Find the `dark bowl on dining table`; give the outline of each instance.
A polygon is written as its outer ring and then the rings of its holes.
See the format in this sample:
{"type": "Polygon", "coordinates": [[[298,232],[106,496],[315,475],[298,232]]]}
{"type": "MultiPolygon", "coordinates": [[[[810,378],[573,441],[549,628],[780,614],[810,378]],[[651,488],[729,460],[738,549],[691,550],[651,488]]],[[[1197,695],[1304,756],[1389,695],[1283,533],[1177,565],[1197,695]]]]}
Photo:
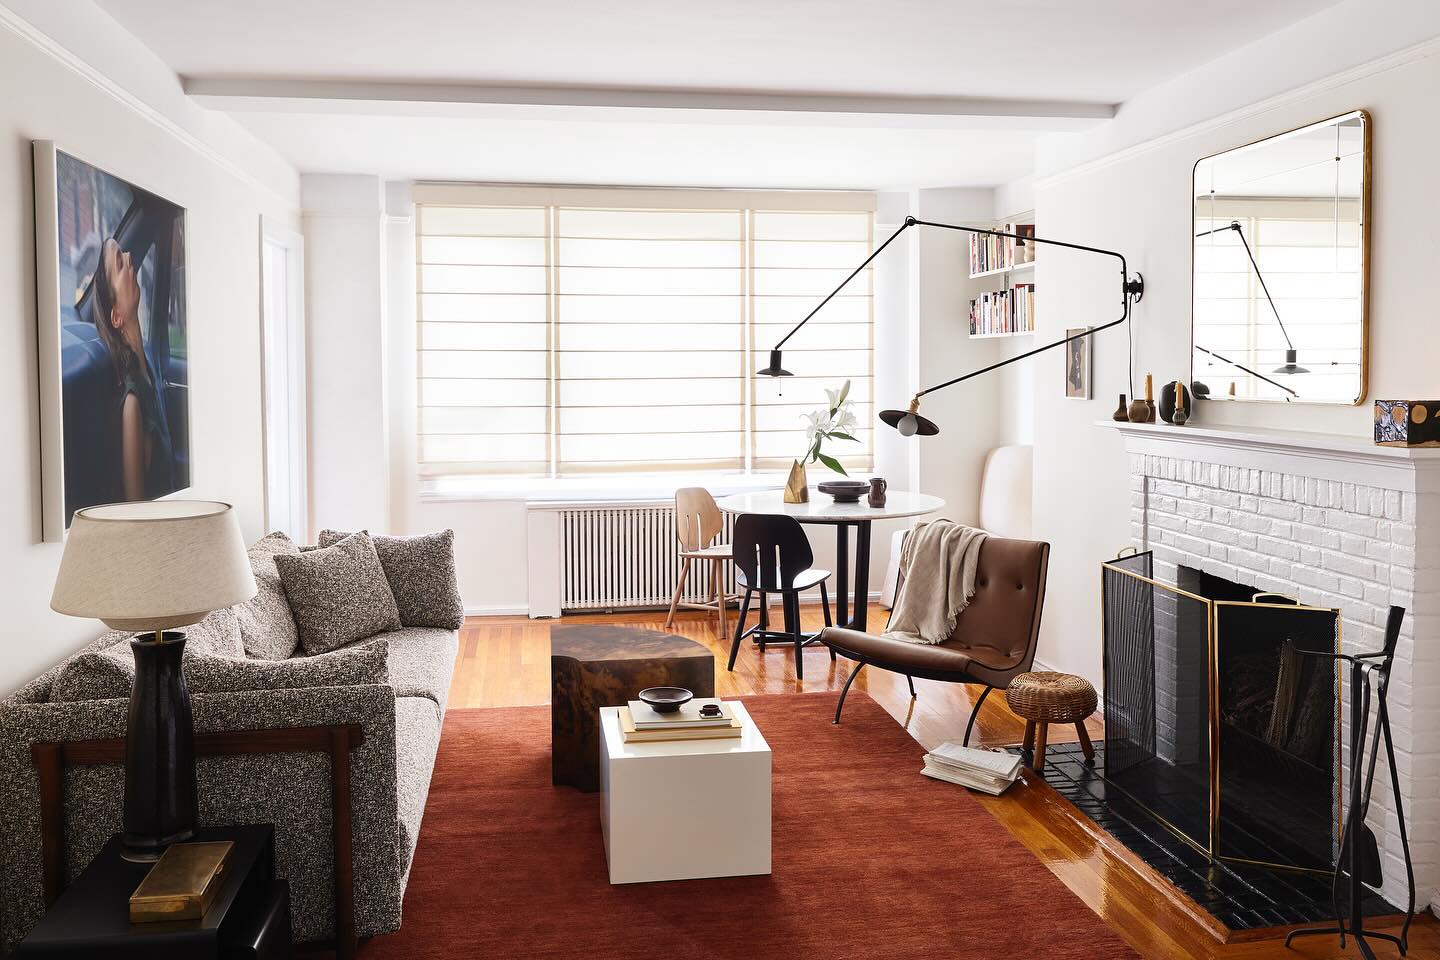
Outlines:
{"type": "Polygon", "coordinates": [[[863,481],[844,480],[842,481],[829,481],[818,484],[817,488],[820,492],[830,495],[836,503],[855,503],[868,492],[869,484],[863,481]]]}

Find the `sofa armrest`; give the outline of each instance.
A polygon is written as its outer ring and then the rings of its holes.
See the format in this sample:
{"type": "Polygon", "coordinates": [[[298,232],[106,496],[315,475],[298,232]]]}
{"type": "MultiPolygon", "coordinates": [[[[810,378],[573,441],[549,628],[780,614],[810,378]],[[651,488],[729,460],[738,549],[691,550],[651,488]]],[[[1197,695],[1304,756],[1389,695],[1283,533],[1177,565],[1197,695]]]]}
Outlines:
{"type": "MultiPolygon", "coordinates": [[[[275,824],[278,868],[291,881],[296,939],[323,939],[335,935],[335,865],[333,856],[334,796],[330,755],[304,750],[257,754],[265,737],[251,732],[307,727],[360,728],[363,744],[348,752],[355,902],[355,928],[362,935],[398,926],[400,905],[393,690],[386,685],[197,694],[192,701],[199,740],[243,746],[244,753],[202,756],[196,761],[201,823],[211,824],[268,822],[275,824]]],[[[6,807],[0,875],[9,894],[0,908],[0,940],[6,948],[19,940],[44,911],[44,859],[41,841],[41,783],[31,752],[35,744],[112,740],[124,736],[127,701],[118,699],[64,704],[7,704],[0,708],[0,802],[6,807]]],[[[64,876],[75,876],[121,823],[123,769],[119,762],[70,766],[60,776],[63,795],[64,876]]],[[[276,746],[298,746],[289,740],[276,746]]]]}

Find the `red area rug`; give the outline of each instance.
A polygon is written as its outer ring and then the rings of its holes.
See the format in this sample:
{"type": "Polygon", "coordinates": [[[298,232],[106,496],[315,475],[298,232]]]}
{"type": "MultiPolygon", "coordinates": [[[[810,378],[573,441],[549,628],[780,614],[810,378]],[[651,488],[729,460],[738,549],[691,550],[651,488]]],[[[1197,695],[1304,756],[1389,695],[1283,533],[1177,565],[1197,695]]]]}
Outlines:
{"type": "Polygon", "coordinates": [[[832,958],[1110,958],[1136,955],[963,789],[920,776],[922,749],[876,703],[853,691],[841,726],[830,724],[836,694],[777,695],[744,699],[773,750],[773,873],[769,876],[615,886],[608,884],[597,796],[550,784],[548,707],[453,710],[448,713],[405,902],[402,931],[373,939],[361,949],[361,958],[578,958],[582,960],[832,958]]]}

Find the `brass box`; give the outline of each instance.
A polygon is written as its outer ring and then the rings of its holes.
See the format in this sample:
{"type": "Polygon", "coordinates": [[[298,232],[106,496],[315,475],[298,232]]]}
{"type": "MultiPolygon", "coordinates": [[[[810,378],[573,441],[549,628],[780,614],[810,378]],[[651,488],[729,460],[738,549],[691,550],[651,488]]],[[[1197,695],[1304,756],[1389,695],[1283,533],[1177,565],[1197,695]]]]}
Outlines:
{"type": "Polygon", "coordinates": [[[221,889],[225,872],[234,844],[229,841],[180,843],[170,846],[150,870],[129,899],[129,916],[132,923],[197,919],[202,918],[221,889]]]}

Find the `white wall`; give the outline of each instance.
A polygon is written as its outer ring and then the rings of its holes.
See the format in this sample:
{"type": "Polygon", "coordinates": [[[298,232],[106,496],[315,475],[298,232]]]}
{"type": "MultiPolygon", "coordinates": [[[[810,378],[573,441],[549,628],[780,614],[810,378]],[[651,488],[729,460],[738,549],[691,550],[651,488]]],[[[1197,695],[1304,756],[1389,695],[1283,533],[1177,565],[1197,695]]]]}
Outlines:
{"type": "Polygon", "coordinates": [[[47,139],[187,208],[188,262],[194,496],[226,500],[236,505],[246,536],[260,536],[263,511],[259,305],[260,216],[295,225],[299,184],[293,170],[226,118],[199,118],[168,98],[179,90],[173,74],[91,3],[14,3],[0,9],[0,131],[5,145],[0,158],[0,311],[7,319],[0,342],[0,401],[9,412],[0,422],[0,506],[0,579],[5,583],[6,621],[0,646],[0,695],[13,689],[101,632],[99,624],[52,614],[47,605],[62,548],[40,543],[40,477],[31,139],[47,139]],[[43,35],[14,10],[34,16],[59,39],[43,35]],[[83,60],[68,53],[61,41],[94,52],[83,60]]]}
{"type": "Polygon", "coordinates": [[[302,179],[306,257],[307,355],[311,420],[309,424],[312,502],[310,514],[315,529],[389,531],[390,519],[387,382],[387,270],[383,183],[374,176],[307,174],[302,179]]]}
{"type": "MultiPolygon", "coordinates": [[[[972,340],[968,335],[969,301],[996,279],[971,281],[968,270],[969,233],[917,226],[915,241],[918,245],[918,380],[909,392],[930,387],[1000,360],[1006,355],[1007,340],[972,340]]],[[[978,522],[979,482],[986,452],[1004,441],[1007,413],[1002,404],[1002,379],[989,375],[942,389],[921,399],[921,412],[941,428],[938,436],[912,439],[919,459],[918,490],[946,500],[942,515],[963,524],[978,522]]],[[[942,223],[988,226],[994,217],[993,191],[974,189],[925,189],[917,192],[917,218],[942,223]]],[[[902,407],[909,397],[896,397],[902,407]]]]}
{"type": "MultiPolygon", "coordinates": [[[[1433,162],[1440,150],[1432,93],[1440,84],[1440,42],[1432,42],[1328,78],[1292,78],[1308,85],[1220,118],[1213,118],[1040,180],[1034,186],[1039,233],[1125,251],[1147,282],[1145,298],[1134,313],[1136,387],[1150,370],[1158,382],[1186,377],[1189,365],[1191,167],[1198,158],[1358,107],[1374,116],[1370,361],[1370,398],[1427,396],[1435,391],[1435,357],[1440,355],[1440,325],[1433,323],[1435,253],[1432,223],[1440,198],[1433,162]]],[[[1112,413],[1117,393],[1128,392],[1123,332],[1105,332],[1096,347],[1095,400],[1085,404],[1061,397],[1059,355],[1036,358],[1035,515],[1037,534],[1054,542],[1040,658],[1050,665],[1098,680],[1101,657],[1097,563],[1128,542],[1128,467],[1117,435],[1093,424],[1112,413]]],[[[1037,285],[1049,306],[1038,312],[1041,338],[1057,337],[1063,327],[1103,322],[1114,314],[1115,280],[1108,269],[1097,271],[1093,260],[1049,256],[1037,266],[1037,285]]],[[[1200,405],[1198,422],[1254,425],[1368,436],[1373,418],[1369,406],[1250,404],[1219,401],[1200,405]]],[[[1332,63],[1345,63],[1343,51],[1388,27],[1377,21],[1372,32],[1356,27],[1325,40],[1337,48],[1332,63]]],[[[1175,101],[1170,115],[1185,114],[1187,102],[1175,101]]],[[[1146,111],[1164,112],[1147,101],[1146,111]]]]}

